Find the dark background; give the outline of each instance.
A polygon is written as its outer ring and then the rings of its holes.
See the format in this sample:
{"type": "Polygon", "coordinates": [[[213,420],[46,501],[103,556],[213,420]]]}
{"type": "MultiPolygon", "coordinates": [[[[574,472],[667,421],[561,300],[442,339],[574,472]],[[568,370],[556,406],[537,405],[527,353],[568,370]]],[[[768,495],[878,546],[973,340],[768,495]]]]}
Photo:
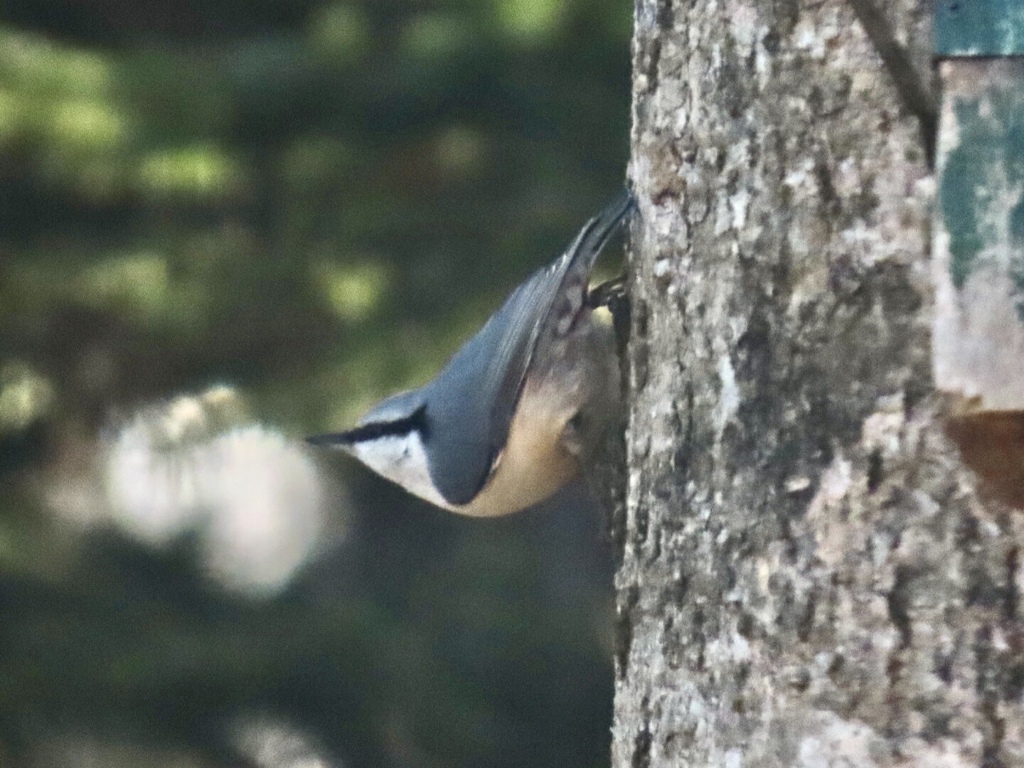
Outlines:
{"type": "Polygon", "coordinates": [[[557,255],[584,221],[621,187],[627,153],[631,6],[622,0],[210,0],[185,4],[152,0],[5,0],[0,6],[0,766],[520,766],[607,766],[611,709],[611,560],[599,515],[575,488],[544,509],[492,522],[460,518],[419,503],[347,462],[306,451],[299,436],[349,425],[374,399],[427,379],[521,279],[557,255]]]}

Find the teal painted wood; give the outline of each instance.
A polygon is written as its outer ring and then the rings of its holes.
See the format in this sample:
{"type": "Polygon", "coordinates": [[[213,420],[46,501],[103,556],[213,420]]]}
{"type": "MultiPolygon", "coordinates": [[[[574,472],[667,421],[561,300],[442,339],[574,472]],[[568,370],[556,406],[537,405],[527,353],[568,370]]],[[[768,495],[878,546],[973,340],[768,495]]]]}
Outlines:
{"type": "Polygon", "coordinates": [[[945,142],[940,167],[940,198],[942,215],[949,238],[950,268],[953,284],[959,290],[977,267],[987,264],[1005,270],[1017,289],[1016,304],[1018,312],[1024,322],[1024,192],[1024,62],[1002,65],[972,92],[947,94],[954,117],[955,143],[945,142]]]}
{"type": "Polygon", "coordinates": [[[940,390],[961,394],[983,411],[1024,410],[1024,180],[1024,57],[953,58],[940,61],[939,73],[942,84],[937,158],[938,190],[932,267],[936,290],[933,346],[936,384],[940,390]]]}
{"type": "Polygon", "coordinates": [[[1024,55],[1024,0],[936,0],[935,15],[935,48],[937,55],[945,57],[1024,55]]]}

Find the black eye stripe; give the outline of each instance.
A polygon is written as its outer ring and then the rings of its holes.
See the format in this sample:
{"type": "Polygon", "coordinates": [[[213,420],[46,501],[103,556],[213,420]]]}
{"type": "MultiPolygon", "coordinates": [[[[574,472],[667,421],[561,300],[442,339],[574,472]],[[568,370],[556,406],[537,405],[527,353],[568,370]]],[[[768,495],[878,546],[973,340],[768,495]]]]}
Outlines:
{"type": "Polygon", "coordinates": [[[343,432],[309,438],[309,442],[316,444],[339,444],[350,445],[374,440],[390,436],[403,436],[418,430],[425,440],[429,431],[424,404],[408,417],[387,422],[380,422],[365,424],[343,432]]]}

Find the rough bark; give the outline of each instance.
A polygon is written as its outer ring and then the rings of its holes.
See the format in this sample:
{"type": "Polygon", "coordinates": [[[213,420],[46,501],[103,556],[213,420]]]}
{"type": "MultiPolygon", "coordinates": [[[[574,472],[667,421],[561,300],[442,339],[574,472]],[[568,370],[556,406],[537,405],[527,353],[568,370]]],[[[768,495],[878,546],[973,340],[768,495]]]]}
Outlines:
{"type": "MultiPolygon", "coordinates": [[[[944,432],[945,405],[931,383],[929,249],[932,187],[919,125],[846,1],[638,0],[634,49],[633,175],[641,216],[632,229],[632,335],[629,346],[628,480],[623,560],[617,577],[619,624],[613,766],[629,766],[1024,766],[1024,624],[1021,605],[1024,514],[979,495],[978,482],[944,432]]],[[[897,42],[908,43],[919,62],[928,48],[926,6],[917,0],[896,0],[885,11],[897,42]]]]}

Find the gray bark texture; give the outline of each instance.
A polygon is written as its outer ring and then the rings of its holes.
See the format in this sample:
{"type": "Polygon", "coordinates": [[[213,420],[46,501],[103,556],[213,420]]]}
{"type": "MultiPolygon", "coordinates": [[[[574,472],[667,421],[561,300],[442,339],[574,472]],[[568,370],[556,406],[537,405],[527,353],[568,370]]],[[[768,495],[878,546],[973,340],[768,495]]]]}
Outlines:
{"type": "MultiPolygon", "coordinates": [[[[618,619],[613,767],[681,766],[745,767],[1024,766],[1024,619],[1022,615],[1024,513],[985,497],[945,430],[949,407],[931,384],[929,255],[933,188],[919,122],[847,0],[638,0],[634,46],[634,118],[631,171],[641,213],[631,228],[631,336],[628,347],[629,419],[623,557],[617,577],[618,619]]],[[[890,31],[929,78],[928,6],[921,0],[893,0],[883,6],[890,31]]]]}

